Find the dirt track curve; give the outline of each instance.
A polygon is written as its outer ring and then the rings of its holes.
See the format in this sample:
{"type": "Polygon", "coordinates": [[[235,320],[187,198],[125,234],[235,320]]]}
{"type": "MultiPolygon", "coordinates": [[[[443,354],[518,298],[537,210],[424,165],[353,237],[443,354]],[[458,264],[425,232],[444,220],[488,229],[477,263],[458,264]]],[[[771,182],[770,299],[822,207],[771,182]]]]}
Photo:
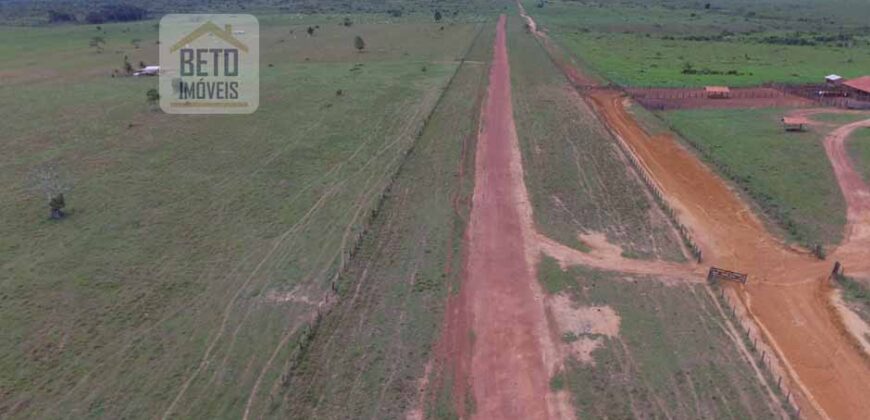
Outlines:
{"type": "MultiPolygon", "coordinates": [[[[840,260],[851,273],[867,273],[870,268],[870,190],[850,164],[844,146],[848,134],[858,127],[870,125],[870,120],[852,124],[837,129],[824,142],[849,207],[847,240],[825,261],[818,261],[807,252],[790,247],[773,237],[736,193],[671,135],[649,136],[625,109],[626,97],[618,91],[591,86],[585,95],[602,120],[638,159],[659,186],[684,223],[689,227],[704,253],[705,263],[750,274],[750,282],[737,290],[742,301],[787,369],[792,383],[802,392],[797,398],[805,417],[852,419],[865,418],[870,411],[870,364],[867,356],[845,330],[841,319],[831,305],[831,289],[827,278],[834,260],[840,260]]],[[[577,69],[562,68],[575,86],[590,87],[589,78],[576,78],[577,69]]],[[[537,33],[549,51],[553,46],[543,34],[537,33]]],[[[568,60],[556,60],[561,65],[568,60]]]]}

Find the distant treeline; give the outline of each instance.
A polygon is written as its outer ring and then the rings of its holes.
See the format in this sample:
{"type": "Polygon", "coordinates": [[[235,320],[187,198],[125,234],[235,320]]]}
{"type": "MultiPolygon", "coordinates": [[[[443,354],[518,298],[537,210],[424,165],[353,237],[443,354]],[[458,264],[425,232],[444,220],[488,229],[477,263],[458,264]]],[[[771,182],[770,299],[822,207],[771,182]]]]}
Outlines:
{"type": "Polygon", "coordinates": [[[674,36],[670,35],[662,36],[661,39],[705,42],[716,41],[720,42],[729,41],[754,42],[765,44],[801,46],[832,45],[846,47],[860,41],[858,38],[868,32],[863,28],[858,31],[858,36],[852,33],[823,34],[795,32],[790,34],[761,36],[743,36],[726,30],[718,34],[703,35],[674,36]]]}
{"type": "Polygon", "coordinates": [[[148,12],[144,9],[136,6],[121,4],[115,5],[106,5],[101,7],[95,11],[91,11],[79,16],[73,13],[56,10],[48,10],[48,19],[49,23],[69,23],[78,22],[90,24],[98,24],[114,22],[126,22],[142,20],[148,18],[148,12]]]}
{"type": "Polygon", "coordinates": [[[251,13],[262,14],[279,13],[334,14],[355,13],[382,14],[395,18],[411,15],[432,16],[436,11],[446,18],[458,18],[462,15],[476,16],[495,13],[503,9],[505,0],[220,0],[152,0],[137,2],[130,0],[0,0],[0,23],[39,24],[61,24],[68,23],[95,24],[130,21],[157,18],[166,13],[251,13]]]}

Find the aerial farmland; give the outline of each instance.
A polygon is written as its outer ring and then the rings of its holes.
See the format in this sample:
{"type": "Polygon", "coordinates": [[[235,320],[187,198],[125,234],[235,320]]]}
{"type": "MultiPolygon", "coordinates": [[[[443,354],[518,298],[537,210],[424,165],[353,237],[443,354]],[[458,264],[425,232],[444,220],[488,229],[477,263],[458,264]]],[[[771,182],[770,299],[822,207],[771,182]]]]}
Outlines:
{"type": "Polygon", "coordinates": [[[860,0],[624,0],[608,2],[559,0],[160,1],[0,0],[0,329],[0,418],[321,419],[564,419],[615,418],[864,419],[870,417],[870,29],[870,3],[860,0]]]}

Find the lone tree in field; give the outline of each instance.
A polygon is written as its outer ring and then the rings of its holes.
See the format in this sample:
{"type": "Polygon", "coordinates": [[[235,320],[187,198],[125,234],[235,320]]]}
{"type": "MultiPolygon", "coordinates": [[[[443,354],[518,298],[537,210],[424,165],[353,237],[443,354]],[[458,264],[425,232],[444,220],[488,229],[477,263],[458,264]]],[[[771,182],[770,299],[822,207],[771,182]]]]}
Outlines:
{"type": "Polygon", "coordinates": [[[435,11],[434,15],[434,19],[436,22],[440,22],[442,18],[442,15],[440,11],[435,11]]]}
{"type": "Polygon", "coordinates": [[[129,75],[133,73],[134,69],[132,65],[129,61],[128,56],[125,55],[123,59],[123,64],[122,64],[124,72],[129,75]]]}
{"type": "Polygon", "coordinates": [[[356,49],[360,52],[364,50],[366,46],[365,42],[361,36],[356,36],[354,40],[354,45],[356,49]]]}
{"type": "Polygon", "coordinates": [[[309,26],[307,29],[307,33],[309,37],[313,36],[315,29],[313,27],[309,26]]]}
{"type": "Polygon", "coordinates": [[[353,25],[353,24],[352,20],[348,17],[345,17],[342,24],[344,25],[342,26],[349,27],[353,25]]]}
{"type": "Polygon", "coordinates": [[[70,185],[63,181],[56,168],[53,164],[46,164],[39,167],[32,172],[31,179],[32,189],[47,200],[50,211],[50,218],[54,220],[59,220],[65,217],[66,213],[62,210],[66,207],[64,193],[70,190],[70,185]]]}
{"type": "Polygon", "coordinates": [[[151,111],[156,111],[159,109],[158,104],[160,97],[158,90],[154,88],[150,88],[146,93],[146,99],[151,111]]]}
{"type": "Polygon", "coordinates": [[[95,49],[97,53],[101,53],[103,50],[104,45],[105,47],[105,41],[103,37],[97,36],[93,36],[95,37],[92,37],[89,43],[90,47],[95,49]]]}

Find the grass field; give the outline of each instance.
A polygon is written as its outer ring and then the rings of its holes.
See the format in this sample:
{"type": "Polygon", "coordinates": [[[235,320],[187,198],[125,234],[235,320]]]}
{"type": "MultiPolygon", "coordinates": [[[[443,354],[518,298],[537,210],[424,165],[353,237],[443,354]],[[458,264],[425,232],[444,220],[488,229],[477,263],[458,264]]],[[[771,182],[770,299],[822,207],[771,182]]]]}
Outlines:
{"type": "MultiPolygon", "coordinates": [[[[457,290],[461,281],[463,256],[461,247],[473,186],[474,153],[480,102],[485,92],[494,26],[487,24],[433,115],[424,133],[405,163],[368,236],[340,284],[342,302],[323,322],[311,344],[287,373],[288,380],[279,388],[283,401],[272,414],[297,418],[339,418],[352,411],[356,417],[381,418],[400,418],[419,403],[418,380],[425,376],[424,368],[430,359],[443,317],[443,307],[449,290],[457,290]]],[[[453,408],[449,379],[432,370],[430,385],[436,394],[447,394],[427,402],[424,407],[428,417],[451,417],[453,408]]]]}
{"type": "Polygon", "coordinates": [[[315,38],[291,38],[288,23],[275,18],[262,26],[261,106],[250,116],[200,117],[169,116],[152,110],[145,102],[145,91],[157,84],[153,78],[108,77],[124,56],[154,62],[152,25],[104,25],[108,45],[102,54],[87,48],[93,27],[1,29],[0,58],[4,63],[0,101],[5,126],[0,138],[0,273],[0,325],[8,338],[0,346],[0,417],[159,417],[177,400],[172,415],[198,418],[240,417],[253,390],[257,410],[292,357],[292,346],[346,262],[386,187],[390,183],[478,29],[461,23],[442,30],[428,23],[323,28],[315,38]],[[53,164],[73,189],[66,195],[70,217],[58,223],[48,221],[45,197],[28,189],[35,168],[53,164]],[[366,38],[370,51],[360,54],[351,48],[355,33],[366,38]],[[138,50],[127,37],[144,39],[138,50]]]}
{"type": "Polygon", "coordinates": [[[845,276],[839,275],[836,278],[836,283],[842,291],[842,296],[845,303],[866,322],[870,322],[870,279],[856,279],[845,276]]]}
{"type": "Polygon", "coordinates": [[[836,244],[841,240],[845,221],[845,203],[822,145],[822,139],[831,128],[814,127],[804,133],[784,132],[779,119],[788,111],[779,109],[757,110],[684,110],[661,113],[662,117],[716,169],[741,187],[776,225],[784,229],[787,239],[807,245],[822,244],[836,244]]]}
{"type": "Polygon", "coordinates": [[[623,247],[626,256],[634,258],[661,258],[675,260],[683,259],[678,238],[669,228],[665,217],[647,197],[643,186],[622,160],[616,144],[580,97],[574,93],[564,77],[549,60],[546,54],[531,35],[525,32],[518,19],[509,21],[509,41],[515,118],[524,161],[526,180],[539,228],[550,237],[581,250],[586,248],[577,238],[580,233],[605,233],[610,241],[623,247]]]}
{"type": "Polygon", "coordinates": [[[852,160],[856,167],[863,175],[866,182],[870,182],[870,129],[859,129],[853,133],[848,141],[847,148],[849,154],[852,158],[852,160]]]}
{"type": "Polygon", "coordinates": [[[554,260],[545,257],[539,268],[539,278],[550,295],[568,296],[574,308],[597,308],[598,313],[607,313],[606,307],[612,309],[619,320],[618,335],[579,331],[566,333],[562,340],[568,344],[580,340],[594,340],[599,343],[588,361],[569,359],[565,369],[550,381],[552,387],[569,391],[579,418],[630,418],[635,417],[692,418],[773,418],[777,416],[778,404],[767,397],[748,361],[738,350],[716,301],[703,285],[668,285],[652,278],[637,278],[617,273],[596,271],[577,267],[562,272],[554,260]]]}
{"type": "MultiPolygon", "coordinates": [[[[690,86],[719,85],[739,86],[760,84],[765,82],[820,83],[826,74],[836,73],[848,78],[864,75],[870,67],[870,31],[844,13],[832,18],[827,12],[822,20],[816,20],[821,15],[811,12],[828,4],[820,0],[806,3],[814,7],[788,9],[783,5],[784,13],[764,13],[756,8],[763,5],[747,5],[740,14],[730,5],[717,5],[708,9],[691,2],[673,2],[647,5],[626,3],[591,4],[557,0],[549,2],[542,8],[535,7],[536,1],[526,0],[524,5],[546,31],[583,62],[586,67],[620,85],[633,86],[690,86]],[[843,42],[839,37],[845,34],[848,40],[843,42]]],[[[844,2],[840,9],[853,10],[857,13],[870,13],[866,4],[844,2]]]]}

